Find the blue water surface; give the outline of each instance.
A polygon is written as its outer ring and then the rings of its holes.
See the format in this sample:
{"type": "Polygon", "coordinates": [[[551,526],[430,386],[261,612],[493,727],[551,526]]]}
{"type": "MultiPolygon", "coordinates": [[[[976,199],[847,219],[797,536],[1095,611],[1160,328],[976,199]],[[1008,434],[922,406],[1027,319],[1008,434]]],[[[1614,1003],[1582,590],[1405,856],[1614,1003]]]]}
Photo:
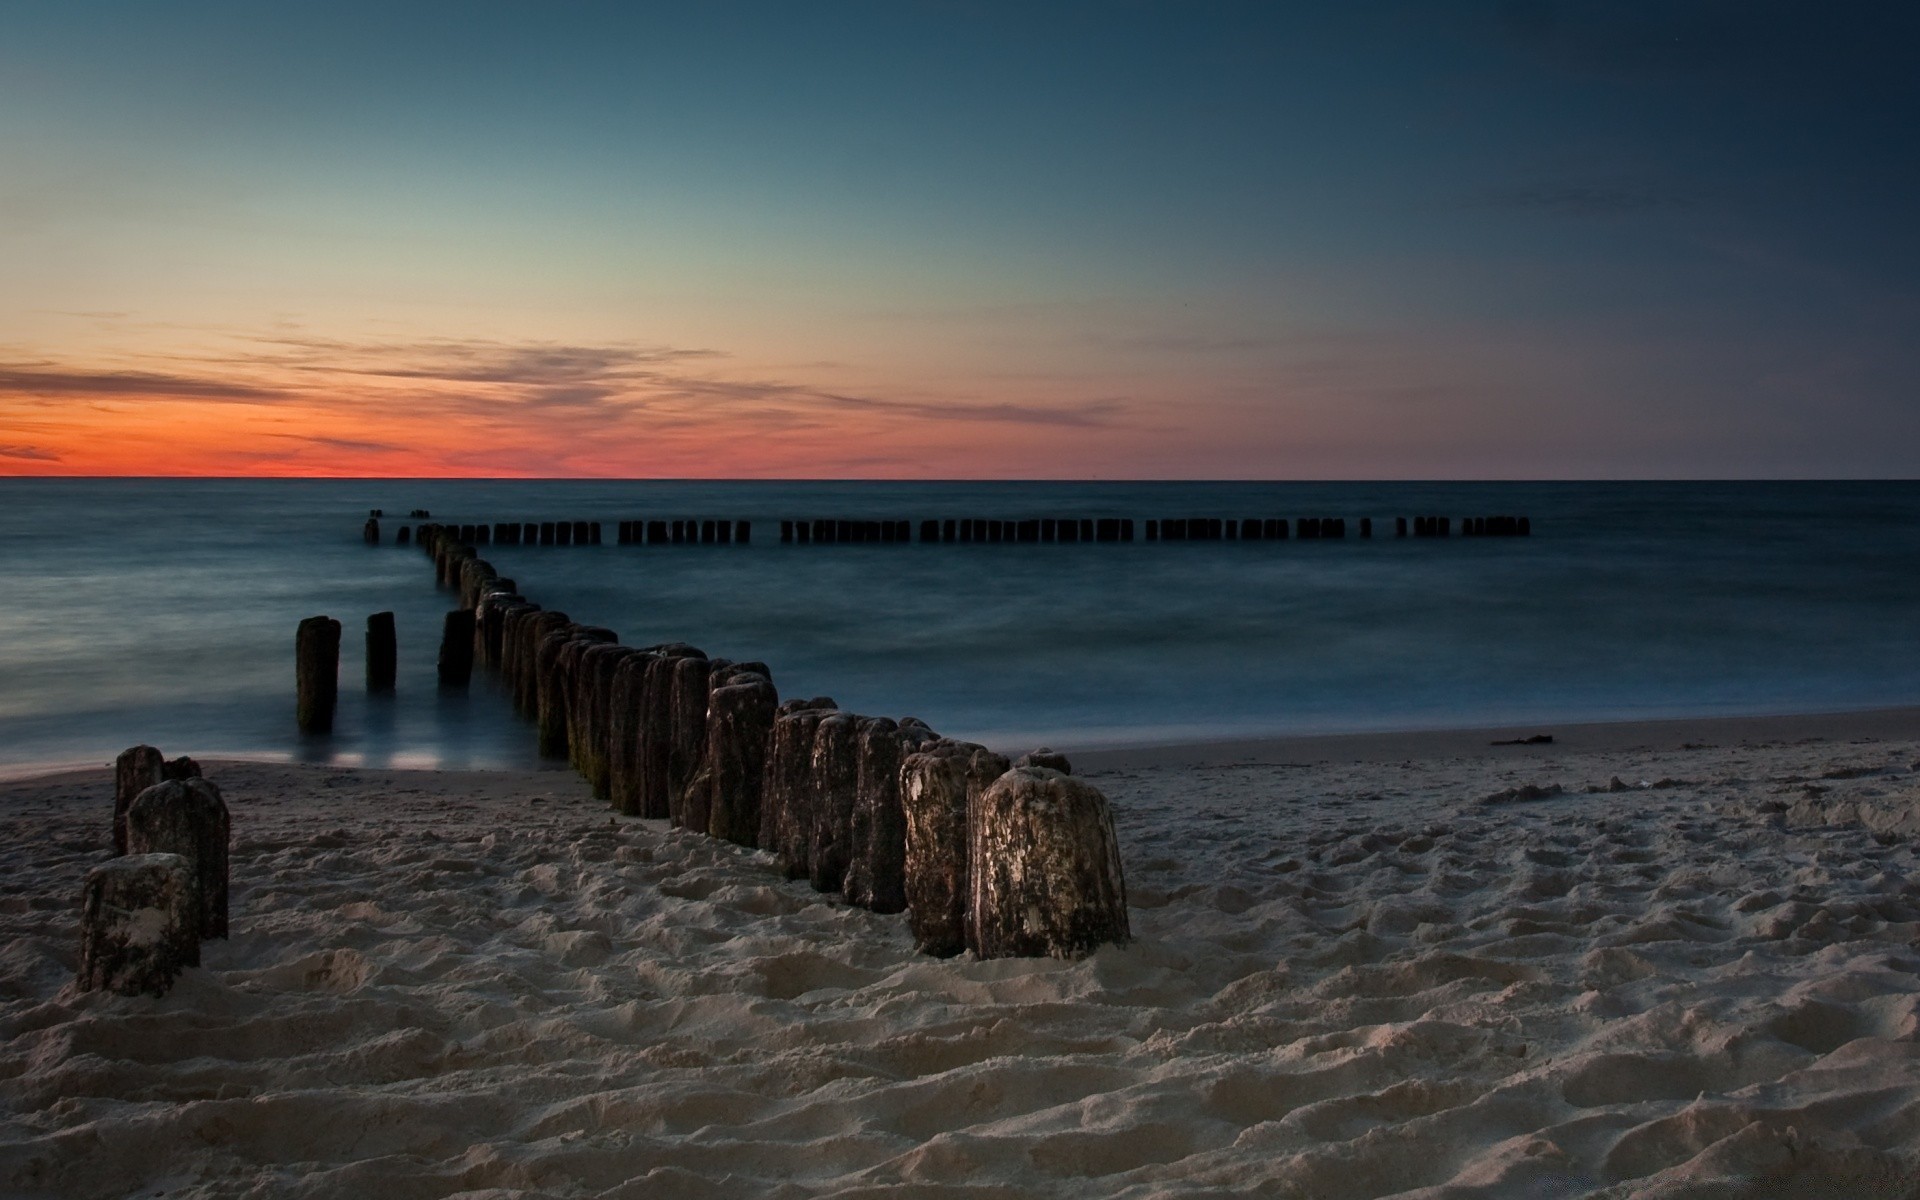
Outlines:
{"type": "Polygon", "coordinates": [[[628,644],[689,640],[715,655],[768,662],[783,695],[828,695],[859,712],[921,716],[941,731],[1012,748],[1044,741],[1077,746],[1270,734],[1862,708],[1914,703],[1920,690],[1920,483],[874,483],[60,480],[0,479],[0,768],[103,759],[140,740],[172,753],[269,755],[375,765],[534,766],[533,739],[490,678],[444,693],[433,678],[440,623],[451,601],[418,551],[393,545],[394,516],[422,506],[444,521],[595,519],[608,522],[602,547],[487,547],[483,554],[540,604],[616,630],[628,644]],[[1041,517],[1293,516],[1375,517],[1373,540],[1051,545],[780,545],[781,517],[1041,517]],[[342,700],[333,735],[304,739],[293,730],[292,641],[297,620],[320,612],[343,620],[342,700]],[[613,521],[678,516],[753,520],[751,546],[617,547],[613,521]],[[1527,513],[1535,533],[1528,539],[1393,539],[1392,516],[1527,513]],[[401,640],[401,684],[391,697],[362,689],[364,617],[394,610],[401,640]],[[389,513],[382,546],[363,545],[359,524],[374,506],[389,513]]]}

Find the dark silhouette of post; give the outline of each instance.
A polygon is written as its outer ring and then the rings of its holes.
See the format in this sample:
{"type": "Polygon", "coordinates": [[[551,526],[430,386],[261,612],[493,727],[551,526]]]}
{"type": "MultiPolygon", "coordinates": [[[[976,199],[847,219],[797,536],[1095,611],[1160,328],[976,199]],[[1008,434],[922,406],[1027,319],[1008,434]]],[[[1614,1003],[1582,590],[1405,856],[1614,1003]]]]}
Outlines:
{"type": "Polygon", "coordinates": [[[296,682],[297,694],[296,717],[299,730],[308,733],[330,733],[337,699],[339,646],[341,631],[341,623],[325,615],[305,618],[298,625],[296,636],[296,682]]]}

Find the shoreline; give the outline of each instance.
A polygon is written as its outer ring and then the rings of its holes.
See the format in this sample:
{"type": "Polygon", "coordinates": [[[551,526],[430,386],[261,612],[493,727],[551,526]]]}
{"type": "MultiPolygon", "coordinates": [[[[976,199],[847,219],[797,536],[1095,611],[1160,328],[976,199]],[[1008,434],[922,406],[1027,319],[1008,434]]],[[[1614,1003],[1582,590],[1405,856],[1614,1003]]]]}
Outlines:
{"type": "MultiPolygon", "coordinates": [[[[1199,740],[1080,744],[1064,740],[1053,745],[1078,768],[1093,771],[1154,767],[1268,765],[1344,762],[1365,763],[1490,758],[1549,761],[1572,754],[1649,750],[1717,749],[1729,746],[1820,741],[1920,741],[1920,706],[1737,716],[1694,716],[1598,721],[1275,735],[1199,740]],[[1494,745],[1543,734],[1553,736],[1550,744],[1494,745]]],[[[572,771],[565,761],[556,759],[531,769],[312,761],[287,754],[187,750],[178,751],[203,760],[369,771],[411,771],[513,776],[572,771]]],[[[117,748],[95,757],[0,765],[0,783],[12,784],[111,767],[117,748]]],[[[993,745],[993,749],[1018,755],[1034,745],[993,745]]]]}

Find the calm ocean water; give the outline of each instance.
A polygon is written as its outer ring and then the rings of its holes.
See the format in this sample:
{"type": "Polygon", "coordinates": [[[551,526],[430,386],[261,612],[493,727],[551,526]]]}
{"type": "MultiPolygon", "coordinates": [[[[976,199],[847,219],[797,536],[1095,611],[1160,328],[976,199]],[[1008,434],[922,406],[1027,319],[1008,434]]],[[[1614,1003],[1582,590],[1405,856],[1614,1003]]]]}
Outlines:
{"type": "Polygon", "coordinates": [[[102,761],[138,740],[172,753],[276,755],[365,764],[531,766],[533,736],[487,679],[462,695],[438,692],[433,667],[441,615],[450,605],[421,553],[392,545],[393,515],[426,506],[439,521],[604,519],[609,544],[596,548],[490,548],[481,552],[537,602],[620,632],[624,643],[688,640],[719,656],[768,661],[783,695],[828,695],[864,713],[922,716],[941,731],[1007,746],[1186,739],[1261,734],[1860,708],[1920,701],[1920,483],[1070,484],[45,480],[0,479],[0,771],[49,762],[102,761]],[[1047,546],[781,546],[781,516],[1346,516],[1417,514],[1530,514],[1533,538],[1047,546]],[[292,643],[296,621],[319,612],[344,621],[341,709],[331,738],[303,739],[293,730],[292,643]],[[754,520],[749,547],[615,547],[611,521],[685,516],[754,520]],[[402,674],[396,695],[370,698],[361,686],[364,616],[388,608],[398,614],[402,674]],[[387,510],[385,545],[363,546],[358,527],[370,507],[387,510]]]}

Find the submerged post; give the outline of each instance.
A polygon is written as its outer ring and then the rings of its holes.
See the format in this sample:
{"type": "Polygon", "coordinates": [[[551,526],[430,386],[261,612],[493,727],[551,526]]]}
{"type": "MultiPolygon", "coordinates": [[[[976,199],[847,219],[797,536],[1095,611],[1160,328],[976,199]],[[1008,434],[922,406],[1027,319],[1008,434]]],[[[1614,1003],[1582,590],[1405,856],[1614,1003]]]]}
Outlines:
{"type": "Polygon", "coordinates": [[[438,677],[441,687],[462,688],[468,686],[472,671],[475,622],[473,609],[462,608],[448,612],[445,617],[438,659],[438,677]]]}
{"type": "Polygon", "coordinates": [[[299,730],[308,733],[330,733],[337,699],[339,646],[341,631],[340,622],[324,615],[305,618],[298,625],[296,636],[296,678],[297,694],[296,717],[299,730]]]}
{"type": "Polygon", "coordinates": [[[366,687],[371,692],[385,692],[394,690],[397,676],[397,642],[394,612],[386,611],[368,615],[366,630],[366,687]]]}

